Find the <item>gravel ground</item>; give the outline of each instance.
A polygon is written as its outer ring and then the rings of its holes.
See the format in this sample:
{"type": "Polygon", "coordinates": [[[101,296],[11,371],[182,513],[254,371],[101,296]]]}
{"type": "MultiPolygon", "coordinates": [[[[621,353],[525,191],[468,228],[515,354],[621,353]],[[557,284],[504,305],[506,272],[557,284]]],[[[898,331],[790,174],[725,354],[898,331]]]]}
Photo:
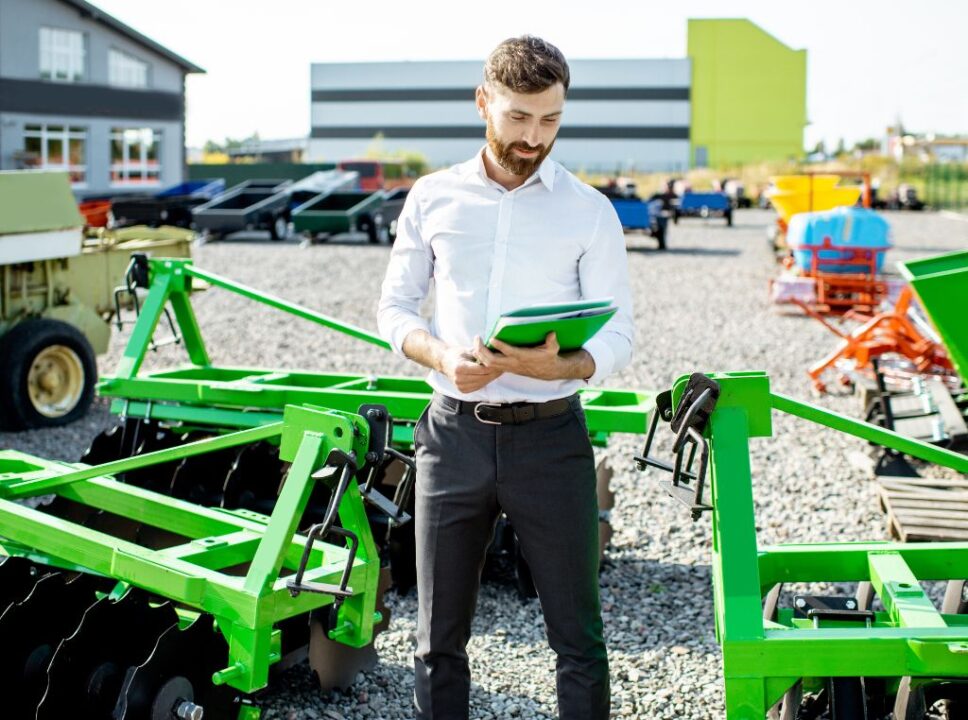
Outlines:
{"type": "MultiPolygon", "coordinates": [[[[773,213],[755,210],[738,212],[732,229],[719,220],[685,220],[670,229],[668,252],[656,252],[652,239],[630,234],[628,258],[636,304],[637,352],[631,365],[607,383],[612,386],[665,389],[676,376],[696,370],[766,370],[774,390],[800,398],[811,398],[805,368],[835,345],[835,338],[813,320],[778,312],[767,302],[767,281],[776,271],[765,233],[773,213]]],[[[601,579],[613,693],[614,718],[718,718],[724,716],[720,656],[713,634],[708,517],[696,523],[631,465],[631,455],[640,449],[641,437],[616,436],[606,453],[616,471],[613,484],[619,500],[612,517],[615,532],[601,579]]],[[[876,502],[864,442],[776,414],[773,439],[754,439],[751,449],[760,542],[884,539],[886,530],[876,502]]],[[[377,298],[388,255],[387,248],[347,242],[300,248],[294,240],[274,245],[252,235],[197,248],[197,265],[372,330],[377,298]]],[[[485,585],[469,650],[474,678],[472,718],[556,718],[553,656],[544,641],[541,613],[536,601],[521,602],[509,586],[485,585]]],[[[417,369],[386,352],[218,291],[198,296],[195,306],[214,361],[223,364],[414,375],[417,369]]],[[[265,718],[394,719],[411,717],[412,673],[416,602],[414,594],[388,597],[393,623],[377,640],[382,663],[346,693],[319,694],[302,666],[289,671],[265,697],[265,718]]],[[[931,214],[892,214],[896,246],[887,262],[968,247],[968,221],[931,214]]],[[[104,404],[98,404],[88,417],[68,428],[0,435],[0,445],[54,458],[76,460],[92,436],[113,422],[104,404]]],[[[826,395],[814,402],[853,415],[860,414],[856,397],[826,395]]],[[[164,366],[181,359],[176,348],[167,346],[150,359],[148,366],[164,366]]],[[[124,338],[116,334],[101,367],[112,368],[120,355],[124,338]]]]}

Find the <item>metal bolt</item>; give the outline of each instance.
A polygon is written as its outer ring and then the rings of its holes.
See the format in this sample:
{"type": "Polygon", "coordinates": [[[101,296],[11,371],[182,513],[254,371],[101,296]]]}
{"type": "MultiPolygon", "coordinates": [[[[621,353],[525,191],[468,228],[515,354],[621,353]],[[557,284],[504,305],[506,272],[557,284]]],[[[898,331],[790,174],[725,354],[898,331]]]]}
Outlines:
{"type": "Polygon", "coordinates": [[[367,451],[365,458],[366,462],[372,464],[376,463],[379,459],[379,454],[375,451],[367,451]]]}
{"type": "Polygon", "coordinates": [[[797,608],[803,608],[806,606],[806,602],[804,598],[796,598],[795,603],[797,608]]]}
{"type": "Polygon", "coordinates": [[[204,708],[190,701],[181,701],[177,706],[175,711],[176,717],[180,720],[203,720],[204,714],[204,708]]]}
{"type": "Polygon", "coordinates": [[[853,599],[848,599],[845,603],[846,608],[850,610],[852,610],[856,609],[856,603],[853,599]]]}

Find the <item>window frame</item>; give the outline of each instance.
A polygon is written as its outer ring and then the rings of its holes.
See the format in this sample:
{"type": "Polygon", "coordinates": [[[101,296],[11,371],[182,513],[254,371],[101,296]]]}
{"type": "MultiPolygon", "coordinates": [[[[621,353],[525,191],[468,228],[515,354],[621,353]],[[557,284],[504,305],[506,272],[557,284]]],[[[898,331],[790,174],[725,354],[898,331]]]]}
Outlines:
{"type": "Polygon", "coordinates": [[[133,89],[146,89],[150,87],[150,64],[143,60],[115,46],[111,46],[108,50],[108,84],[114,87],[133,89]],[[141,81],[129,82],[126,76],[136,69],[141,71],[141,81]]]}
{"type": "Polygon", "coordinates": [[[163,133],[160,129],[149,127],[122,127],[116,126],[110,128],[109,139],[109,180],[111,187],[159,187],[161,183],[162,164],[161,159],[163,133]],[[122,157],[120,161],[114,159],[114,142],[121,142],[122,157]],[[135,145],[139,146],[138,159],[131,158],[131,148],[135,145]],[[151,145],[155,148],[154,166],[149,157],[151,145]],[[151,143],[145,142],[145,133],[150,133],[151,143]],[[142,133],[140,138],[135,138],[134,133],[142,133]]]}
{"type": "Polygon", "coordinates": [[[49,123],[25,123],[23,135],[25,153],[28,139],[36,139],[40,141],[41,152],[40,163],[35,169],[62,171],[67,172],[71,178],[71,184],[73,188],[82,189],[87,187],[88,181],[88,127],[72,125],[68,123],[57,124],[49,123]],[[72,164],[70,154],[72,140],[82,142],[83,164],[72,164]],[[62,145],[62,163],[54,163],[50,161],[50,141],[60,141],[62,145]],[[72,179],[74,174],[78,174],[81,179],[77,180],[72,179]]]}
{"type": "Polygon", "coordinates": [[[40,27],[38,31],[38,69],[40,77],[45,81],[67,83],[83,83],[87,77],[87,34],[80,30],[45,26],[40,27]],[[65,77],[57,76],[62,71],[65,77]],[[71,41],[75,39],[79,40],[78,44],[71,41]]]}

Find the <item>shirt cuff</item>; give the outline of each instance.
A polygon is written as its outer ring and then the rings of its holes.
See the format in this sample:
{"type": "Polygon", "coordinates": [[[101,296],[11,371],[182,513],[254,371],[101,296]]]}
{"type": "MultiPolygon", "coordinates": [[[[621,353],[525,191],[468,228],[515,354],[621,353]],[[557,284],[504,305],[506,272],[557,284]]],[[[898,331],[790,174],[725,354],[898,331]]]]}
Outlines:
{"type": "Polygon", "coordinates": [[[595,370],[592,376],[586,380],[588,384],[598,384],[606,377],[611,374],[614,366],[615,358],[612,350],[604,339],[597,337],[593,337],[586,342],[583,347],[591,356],[595,363],[595,370]]]}
{"type": "Polygon", "coordinates": [[[421,319],[417,318],[409,318],[399,323],[392,331],[389,341],[394,352],[402,357],[406,357],[403,351],[403,345],[407,336],[414,330],[424,330],[429,332],[429,325],[421,319]]]}

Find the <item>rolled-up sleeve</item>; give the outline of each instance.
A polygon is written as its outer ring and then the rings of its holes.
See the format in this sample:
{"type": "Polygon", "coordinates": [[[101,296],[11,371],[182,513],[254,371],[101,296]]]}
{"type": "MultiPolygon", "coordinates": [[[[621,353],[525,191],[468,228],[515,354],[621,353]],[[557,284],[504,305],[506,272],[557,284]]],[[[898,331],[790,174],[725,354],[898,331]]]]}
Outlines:
{"type": "Polygon", "coordinates": [[[582,297],[590,298],[613,297],[618,310],[601,330],[583,346],[595,361],[595,373],[587,380],[591,384],[599,383],[607,376],[624,368],[631,360],[634,342],[633,304],[628,275],[625,239],[621,224],[611,203],[604,196],[595,232],[586,251],[579,260],[579,274],[582,297]]]}
{"type": "Polygon", "coordinates": [[[382,287],[377,316],[378,329],[382,337],[390,343],[394,352],[403,355],[402,346],[407,335],[414,330],[429,330],[429,325],[419,314],[420,305],[426,297],[433,272],[433,257],[431,249],[421,235],[420,194],[421,184],[418,180],[409,193],[397,222],[397,234],[382,287]]]}

